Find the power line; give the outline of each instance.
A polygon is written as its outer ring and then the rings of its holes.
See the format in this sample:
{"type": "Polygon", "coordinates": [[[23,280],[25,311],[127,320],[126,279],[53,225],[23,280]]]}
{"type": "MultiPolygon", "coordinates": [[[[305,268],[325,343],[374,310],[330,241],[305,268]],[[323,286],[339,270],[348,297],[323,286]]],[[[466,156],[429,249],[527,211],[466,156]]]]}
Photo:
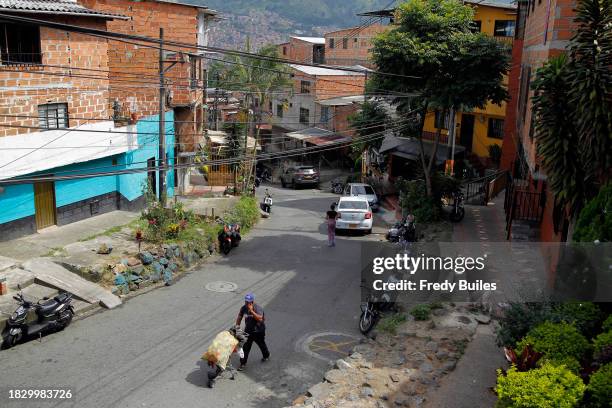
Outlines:
{"type": "MultiPolygon", "coordinates": [[[[54,22],[0,13],[0,18],[8,20],[28,23],[68,31],[77,32],[84,34],[99,36],[104,38],[121,39],[129,39],[156,44],[159,47],[161,40],[145,36],[121,33],[68,24],[54,22]]],[[[287,64],[295,64],[296,61],[275,57],[265,56],[254,53],[207,46],[202,46],[176,41],[168,40],[164,40],[162,45],[205,51],[209,51],[224,54],[246,57],[287,64]]],[[[399,74],[376,71],[369,71],[377,75],[418,79],[421,77],[410,76],[399,74]]],[[[319,68],[338,69],[337,67],[324,64],[302,63],[300,65],[310,66],[319,68]]],[[[366,71],[362,69],[357,69],[350,67],[346,67],[342,70],[360,73],[365,73],[366,71]]],[[[200,54],[195,56],[203,57],[200,54]]]]}

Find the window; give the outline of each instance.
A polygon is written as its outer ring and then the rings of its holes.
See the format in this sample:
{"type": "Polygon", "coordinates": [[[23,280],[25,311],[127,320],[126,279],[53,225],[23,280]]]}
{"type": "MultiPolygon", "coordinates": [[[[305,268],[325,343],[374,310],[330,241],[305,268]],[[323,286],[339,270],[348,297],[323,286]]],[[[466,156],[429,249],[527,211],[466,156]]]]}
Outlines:
{"type": "Polygon", "coordinates": [[[281,104],[277,104],[276,109],[277,117],[282,118],[283,118],[283,105],[281,104]]]}
{"type": "Polygon", "coordinates": [[[321,109],[321,115],[320,122],[324,124],[330,121],[330,111],[329,107],[325,106],[322,106],[321,109]]]}
{"type": "Polygon", "coordinates": [[[448,125],[449,118],[447,114],[446,117],[442,117],[442,111],[436,111],[435,114],[435,120],[434,127],[437,129],[448,129],[449,123],[448,125]]]}
{"type": "Polygon", "coordinates": [[[59,129],[68,127],[68,109],[66,103],[56,103],[52,104],[38,105],[39,120],[39,124],[42,129],[59,129]]]}
{"type": "Polygon", "coordinates": [[[490,138],[503,139],[504,131],[504,120],[502,119],[490,118],[488,120],[488,137],[490,138]]]}
{"type": "Polygon", "coordinates": [[[41,59],[40,42],[40,36],[39,27],[30,25],[20,24],[0,23],[0,46],[2,65],[15,64],[39,64],[43,61],[41,59]]]}
{"type": "Polygon", "coordinates": [[[299,120],[301,124],[305,124],[308,125],[309,123],[310,112],[309,109],[301,108],[300,109],[299,120]]]}
{"type": "Polygon", "coordinates": [[[287,54],[287,47],[285,46],[282,47],[283,51],[282,51],[284,56],[288,55],[287,54]]]}
{"type": "Polygon", "coordinates": [[[301,82],[300,93],[305,94],[310,94],[310,85],[311,85],[310,81],[306,81],[302,80],[301,82]]]}
{"type": "Polygon", "coordinates": [[[515,27],[515,20],[495,20],[494,32],[494,36],[499,37],[514,37],[515,27]]]}
{"type": "Polygon", "coordinates": [[[334,49],[335,47],[335,40],[334,38],[330,38],[329,41],[329,47],[330,49],[334,49]]]}
{"type": "Polygon", "coordinates": [[[519,119],[521,124],[525,123],[525,120],[527,109],[530,85],[531,73],[531,67],[527,65],[523,65],[521,72],[518,104],[519,114],[518,121],[519,119]]]}
{"type": "Polygon", "coordinates": [[[364,210],[368,209],[368,203],[365,201],[346,201],[340,200],[340,202],[338,208],[340,210],[350,210],[355,209],[360,210],[364,210]]]}
{"type": "Polygon", "coordinates": [[[479,20],[475,20],[471,22],[471,31],[475,33],[481,32],[482,28],[482,22],[479,20]]]}
{"type": "Polygon", "coordinates": [[[343,38],[343,43],[342,48],[344,49],[348,49],[348,38],[343,38]]]}

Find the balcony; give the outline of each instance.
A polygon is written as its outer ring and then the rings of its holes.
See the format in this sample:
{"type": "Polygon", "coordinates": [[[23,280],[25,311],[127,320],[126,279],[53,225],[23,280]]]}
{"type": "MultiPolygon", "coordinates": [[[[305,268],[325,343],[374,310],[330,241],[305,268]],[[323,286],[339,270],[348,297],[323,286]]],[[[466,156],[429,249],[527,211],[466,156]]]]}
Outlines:
{"type": "Polygon", "coordinates": [[[504,43],[511,47],[513,46],[513,42],[514,38],[513,36],[494,36],[493,38],[498,41],[502,43],[504,43]]]}

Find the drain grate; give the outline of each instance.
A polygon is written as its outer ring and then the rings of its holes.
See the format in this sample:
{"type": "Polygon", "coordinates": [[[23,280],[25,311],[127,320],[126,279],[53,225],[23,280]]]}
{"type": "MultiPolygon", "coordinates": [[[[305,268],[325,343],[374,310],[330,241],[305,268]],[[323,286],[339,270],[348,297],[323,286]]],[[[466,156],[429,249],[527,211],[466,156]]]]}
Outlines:
{"type": "Polygon", "coordinates": [[[205,288],[210,291],[217,292],[222,292],[222,293],[235,291],[238,287],[238,285],[232,282],[222,281],[214,281],[216,282],[211,282],[206,285],[205,288]]]}

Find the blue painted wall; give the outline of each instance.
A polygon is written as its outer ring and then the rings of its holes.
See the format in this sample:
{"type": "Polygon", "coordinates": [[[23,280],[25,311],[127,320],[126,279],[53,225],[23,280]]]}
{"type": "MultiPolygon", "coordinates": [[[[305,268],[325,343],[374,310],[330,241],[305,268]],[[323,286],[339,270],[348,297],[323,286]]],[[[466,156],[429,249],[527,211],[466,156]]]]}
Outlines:
{"type": "MultiPolygon", "coordinates": [[[[119,155],[47,170],[43,173],[64,174],[78,174],[126,169],[147,168],[147,159],[159,156],[158,115],[142,118],[150,122],[138,121],[137,126],[139,149],[119,155]],[[117,165],[111,164],[114,158],[117,165]]],[[[96,196],[115,191],[119,192],[128,200],[133,201],[141,196],[147,177],[147,172],[130,174],[60,181],[55,182],[56,208],[96,196]]],[[[32,183],[24,185],[8,185],[4,187],[4,192],[0,194],[0,224],[26,217],[35,215],[34,190],[32,183]]],[[[165,113],[166,127],[166,148],[169,166],[175,164],[174,151],[175,140],[174,129],[174,115],[172,110],[165,113]]],[[[166,176],[167,196],[171,198],[174,194],[174,175],[171,169],[166,176]]]]}
{"type": "Polygon", "coordinates": [[[31,216],[35,214],[34,197],[34,189],[32,184],[24,184],[20,185],[12,185],[4,186],[4,192],[0,193],[0,224],[26,217],[31,216]]]}

